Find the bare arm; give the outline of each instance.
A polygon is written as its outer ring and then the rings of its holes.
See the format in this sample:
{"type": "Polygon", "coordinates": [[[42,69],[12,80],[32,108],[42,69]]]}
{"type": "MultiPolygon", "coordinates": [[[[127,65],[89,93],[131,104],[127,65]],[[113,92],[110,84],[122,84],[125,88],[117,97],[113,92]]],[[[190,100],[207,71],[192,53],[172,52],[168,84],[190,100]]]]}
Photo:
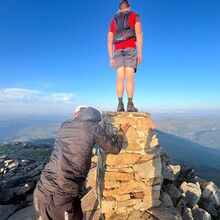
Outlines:
{"type": "Polygon", "coordinates": [[[113,57],[113,40],[114,34],[113,33],[109,31],[108,34],[108,50],[110,61],[110,65],[111,67],[115,67],[115,63],[113,57]]]}
{"type": "Polygon", "coordinates": [[[142,61],[142,52],[143,36],[142,27],[141,22],[136,22],[135,25],[135,31],[137,43],[138,49],[138,55],[137,53],[138,59],[138,63],[139,65],[142,61]]]}

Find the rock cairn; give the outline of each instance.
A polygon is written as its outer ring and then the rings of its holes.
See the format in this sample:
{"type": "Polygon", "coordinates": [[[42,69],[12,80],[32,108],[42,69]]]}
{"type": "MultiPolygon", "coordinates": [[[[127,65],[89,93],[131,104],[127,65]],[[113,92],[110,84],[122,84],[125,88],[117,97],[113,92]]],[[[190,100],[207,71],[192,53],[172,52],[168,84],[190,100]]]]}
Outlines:
{"type": "Polygon", "coordinates": [[[125,219],[130,220],[137,219],[180,220],[220,220],[220,190],[213,182],[207,181],[199,176],[194,170],[186,165],[178,165],[174,164],[165,151],[159,144],[156,134],[153,130],[154,126],[149,114],[144,114],[136,113],[131,116],[129,113],[114,113],[108,112],[103,115],[102,125],[108,134],[113,135],[118,125],[129,121],[131,127],[124,140],[123,149],[119,155],[111,155],[101,151],[99,155],[97,173],[98,174],[94,174],[94,169],[89,176],[97,179],[97,185],[93,185],[91,190],[82,199],[83,208],[87,207],[85,213],[87,214],[85,219],[90,219],[97,220],[101,218],[113,220],[120,219],[125,219]],[[137,161],[136,154],[141,154],[137,161]],[[150,177],[147,181],[146,175],[150,177]],[[155,160],[161,161],[158,164],[155,160]],[[139,130],[144,129],[143,133],[139,130]]]}
{"type": "Polygon", "coordinates": [[[125,219],[131,212],[139,210],[142,211],[152,207],[158,207],[161,203],[160,199],[161,181],[161,164],[160,151],[158,147],[158,141],[155,132],[153,131],[154,127],[153,121],[152,121],[149,113],[131,113],[125,112],[121,113],[111,112],[104,112],[103,115],[102,125],[106,131],[110,136],[114,135],[117,129],[120,124],[129,123],[130,125],[129,129],[123,141],[123,148],[119,155],[115,155],[109,154],[101,150],[99,156],[98,178],[99,196],[101,212],[104,219],[113,219],[115,215],[123,214],[125,219]]]}

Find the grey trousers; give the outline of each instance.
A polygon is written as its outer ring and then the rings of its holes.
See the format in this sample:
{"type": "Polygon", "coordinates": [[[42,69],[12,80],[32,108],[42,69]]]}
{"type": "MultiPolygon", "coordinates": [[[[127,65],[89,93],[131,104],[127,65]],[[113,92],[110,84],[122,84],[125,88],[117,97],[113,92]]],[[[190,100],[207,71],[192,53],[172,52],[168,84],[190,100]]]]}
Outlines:
{"type": "Polygon", "coordinates": [[[70,201],[67,202],[63,204],[57,204],[55,199],[50,199],[46,194],[42,195],[42,191],[41,193],[38,189],[35,189],[34,196],[34,205],[36,216],[38,220],[82,220],[83,218],[83,214],[81,206],[81,202],[79,198],[80,197],[75,197],[70,201]],[[47,198],[45,199],[44,200],[44,195],[47,198]]]}

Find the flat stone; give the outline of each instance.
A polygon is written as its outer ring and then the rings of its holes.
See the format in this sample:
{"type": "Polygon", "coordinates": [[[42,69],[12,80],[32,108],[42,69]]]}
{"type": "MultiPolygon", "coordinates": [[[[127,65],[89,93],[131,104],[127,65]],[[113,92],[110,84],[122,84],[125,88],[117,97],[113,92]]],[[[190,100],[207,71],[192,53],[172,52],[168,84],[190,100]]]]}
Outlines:
{"type": "Polygon", "coordinates": [[[130,173],[134,173],[133,169],[131,168],[133,167],[120,167],[114,168],[116,167],[112,168],[110,166],[110,169],[107,165],[106,170],[108,172],[115,172],[130,173]]]}
{"type": "Polygon", "coordinates": [[[129,199],[131,200],[119,201],[117,204],[117,206],[120,207],[126,207],[133,206],[142,201],[140,200],[142,199],[129,199]]]}
{"type": "Polygon", "coordinates": [[[122,112],[106,111],[101,112],[104,114],[102,115],[111,116],[119,116],[128,117],[126,116],[135,117],[151,117],[151,114],[146,112],[137,112],[133,113],[129,112],[122,112]]]}
{"type": "Polygon", "coordinates": [[[131,198],[130,194],[124,194],[122,195],[113,195],[113,196],[118,202],[130,200],[131,198]]]}
{"type": "Polygon", "coordinates": [[[119,188],[120,186],[120,182],[119,181],[111,180],[105,180],[104,183],[104,188],[106,189],[119,188]]]}
{"type": "Polygon", "coordinates": [[[136,126],[136,119],[132,117],[127,117],[117,116],[119,117],[115,117],[114,120],[115,120],[113,124],[114,126],[118,127],[119,124],[122,124],[129,123],[130,127],[136,126]]]}
{"type": "Polygon", "coordinates": [[[139,164],[136,164],[132,166],[135,172],[141,176],[141,178],[149,178],[161,177],[161,161],[160,157],[156,158],[155,158],[149,161],[144,162],[139,164]]]}
{"type": "Polygon", "coordinates": [[[113,172],[106,172],[105,175],[105,181],[112,180],[118,180],[125,181],[129,181],[133,180],[133,174],[129,173],[125,173],[113,172]]]}
{"type": "Polygon", "coordinates": [[[97,200],[96,188],[91,189],[81,200],[81,204],[83,212],[84,211],[90,211],[101,208],[99,206],[98,198],[97,200]]]}
{"type": "Polygon", "coordinates": [[[129,220],[140,220],[141,219],[141,215],[142,213],[140,211],[136,210],[130,213],[128,218],[126,219],[129,220]]]}
{"type": "MultiPolygon", "coordinates": [[[[113,197],[111,196],[116,195],[120,192],[122,192],[121,189],[119,192],[119,188],[116,188],[112,189],[107,189],[109,190],[104,189],[102,193],[102,194],[105,198],[109,197],[113,197]]],[[[124,194],[128,192],[123,192],[123,193],[120,194],[124,194]]]]}
{"type": "MultiPolygon", "coordinates": [[[[131,181],[129,182],[121,182],[120,192],[122,193],[127,192],[132,192],[136,190],[139,191],[145,191],[149,188],[143,183],[145,182],[139,181],[131,181]]],[[[151,189],[150,187],[149,190],[151,189]]]]}
{"type": "Polygon", "coordinates": [[[108,212],[114,208],[116,207],[116,201],[112,200],[114,201],[102,200],[101,205],[101,212],[104,213],[108,212]]]}
{"type": "Polygon", "coordinates": [[[140,145],[141,144],[139,144],[136,142],[128,142],[125,149],[127,150],[125,151],[141,151],[142,149],[140,145]]]}
{"type": "Polygon", "coordinates": [[[153,207],[157,207],[161,205],[161,201],[159,200],[153,200],[146,202],[147,201],[141,202],[137,204],[133,207],[135,211],[136,210],[139,210],[143,212],[144,211],[149,209],[153,207]]]}
{"type": "Polygon", "coordinates": [[[150,215],[156,218],[156,219],[165,220],[182,220],[181,214],[174,208],[172,207],[165,207],[161,205],[162,206],[160,206],[156,208],[151,208],[146,211],[147,213],[152,214],[150,215]]]}
{"type": "Polygon", "coordinates": [[[141,156],[140,154],[134,153],[122,153],[117,155],[109,154],[107,155],[106,160],[106,165],[111,166],[123,166],[127,165],[128,166],[129,164],[133,164],[138,161],[141,156]]]}
{"type": "Polygon", "coordinates": [[[127,137],[128,142],[136,142],[139,138],[139,136],[136,129],[132,127],[129,127],[129,128],[126,134],[126,139],[127,137]]]}
{"type": "Polygon", "coordinates": [[[155,128],[155,126],[151,118],[138,118],[137,121],[137,130],[150,130],[155,128]]]}
{"type": "Polygon", "coordinates": [[[144,193],[142,192],[132,192],[133,197],[139,199],[143,199],[144,197],[144,193]]]}

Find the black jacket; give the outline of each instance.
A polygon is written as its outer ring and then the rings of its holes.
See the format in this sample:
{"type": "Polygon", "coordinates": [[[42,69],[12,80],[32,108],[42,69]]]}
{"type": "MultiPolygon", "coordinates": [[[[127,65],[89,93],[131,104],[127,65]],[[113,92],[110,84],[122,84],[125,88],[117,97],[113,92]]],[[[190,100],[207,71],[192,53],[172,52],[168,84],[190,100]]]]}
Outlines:
{"type": "Polygon", "coordinates": [[[119,153],[122,147],[123,139],[122,134],[113,139],[107,135],[102,127],[98,124],[101,120],[101,113],[92,107],[88,107],[80,112],[78,116],[73,120],[67,120],[62,124],[55,142],[53,151],[49,162],[42,171],[41,178],[37,186],[40,190],[47,194],[54,194],[59,196],[74,197],[78,195],[90,169],[91,164],[92,150],[95,144],[102,148],[110,153],[117,154],[119,153]]]}

